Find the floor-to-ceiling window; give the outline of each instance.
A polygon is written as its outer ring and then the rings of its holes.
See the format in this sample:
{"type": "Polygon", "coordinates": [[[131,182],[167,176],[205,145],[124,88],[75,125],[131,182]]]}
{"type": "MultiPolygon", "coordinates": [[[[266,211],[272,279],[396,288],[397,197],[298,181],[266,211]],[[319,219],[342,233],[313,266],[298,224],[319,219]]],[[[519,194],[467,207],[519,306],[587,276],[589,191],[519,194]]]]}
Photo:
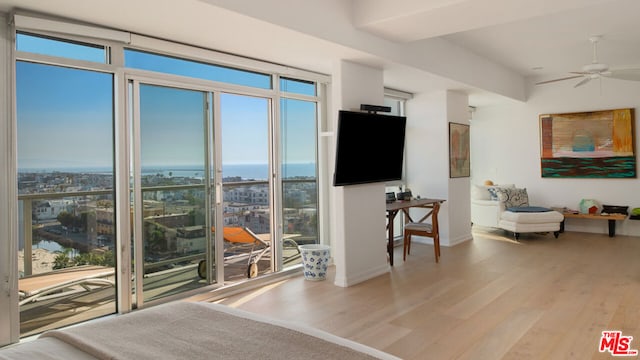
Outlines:
{"type": "MultiPolygon", "coordinates": [[[[76,68],[25,61],[16,61],[16,91],[19,219],[18,256],[20,316],[20,332],[24,335],[66,325],[87,319],[80,312],[99,316],[116,312],[115,283],[114,161],[113,131],[114,121],[114,74],[76,68]]],[[[78,60],[105,62],[105,48],[18,34],[17,49],[21,51],[31,51],[78,60]]]]}
{"type": "Polygon", "coordinates": [[[284,93],[280,103],[280,130],[281,136],[282,216],[283,240],[282,238],[283,267],[291,266],[299,263],[297,244],[315,243],[319,237],[318,216],[318,199],[317,164],[317,125],[318,103],[312,99],[317,95],[317,87],[314,82],[285,78],[281,78],[280,87],[284,93]]]}
{"type": "Polygon", "coordinates": [[[136,48],[135,41],[95,40],[85,34],[18,33],[16,44],[16,82],[19,214],[20,325],[22,336],[119,311],[127,311],[168,296],[174,296],[212,285],[219,287],[282,271],[300,263],[297,243],[319,243],[317,143],[319,88],[315,73],[305,78],[282,76],[276,71],[283,68],[253,60],[241,60],[235,68],[224,54],[225,64],[215,64],[216,54],[202,56],[202,49],[195,49],[197,61],[184,45],[185,56],[165,55],[163,46],[151,52],[147,40],[144,51],[136,48]],[[241,67],[250,61],[251,69],[241,67]],[[115,281],[119,275],[128,281],[115,281]]]}

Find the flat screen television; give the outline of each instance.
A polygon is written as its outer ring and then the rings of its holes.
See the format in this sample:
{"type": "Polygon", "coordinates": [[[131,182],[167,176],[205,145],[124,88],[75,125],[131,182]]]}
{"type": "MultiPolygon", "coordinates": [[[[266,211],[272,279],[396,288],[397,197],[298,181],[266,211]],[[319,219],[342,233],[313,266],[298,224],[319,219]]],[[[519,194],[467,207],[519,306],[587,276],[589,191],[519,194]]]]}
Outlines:
{"type": "Polygon", "coordinates": [[[334,186],[339,186],[400,180],[402,176],[406,122],[406,116],[396,116],[341,110],[338,117],[336,152],[334,180],[334,186]]]}

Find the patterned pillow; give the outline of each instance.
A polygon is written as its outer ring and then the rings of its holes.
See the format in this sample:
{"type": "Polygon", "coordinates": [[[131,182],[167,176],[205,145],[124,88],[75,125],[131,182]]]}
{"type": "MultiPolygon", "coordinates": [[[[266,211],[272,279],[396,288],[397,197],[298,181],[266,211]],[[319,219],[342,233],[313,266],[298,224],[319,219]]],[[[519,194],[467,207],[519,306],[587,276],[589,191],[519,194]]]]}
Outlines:
{"type": "Polygon", "coordinates": [[[516,188],[514,184],[505,184],[501,185],[496,185],[487,187],[487,188],[490,198],[488,199],[493,200],[499,200],[497,190],[500,189],[508,188],[512,189],[516,188]]]}
{"type": "Polygon", "coordinates": [[[501,188],[497,187],[490,187],[487,189],[490,195],[490,200],[498,200],[498,190],[501,188]]]}
{"type": "Polygon", "coordinates": [[[526,188],[497,188],[496,193],[498,200],[505,204],[505,208],[516,207],[529,206],[528,197],[527,193],[526,188]]]}

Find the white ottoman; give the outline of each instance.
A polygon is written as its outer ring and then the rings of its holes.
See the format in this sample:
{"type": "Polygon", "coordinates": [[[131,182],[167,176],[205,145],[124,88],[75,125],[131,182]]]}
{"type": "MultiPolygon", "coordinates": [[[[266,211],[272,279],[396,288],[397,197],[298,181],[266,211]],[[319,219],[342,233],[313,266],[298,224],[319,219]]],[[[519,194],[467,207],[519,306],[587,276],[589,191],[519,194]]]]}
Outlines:
{"type": "Polygon", "coordinates": [[[512,208],[502,212],[498,225],[500,228],[514,233],[516,240],[519,239],[520,233],[531,232],[553,232],[556,239],[560,232],[560,223],[564,220],[564,216],[560,212],[540,207],[523,207],[521,208],[512,208]]]}

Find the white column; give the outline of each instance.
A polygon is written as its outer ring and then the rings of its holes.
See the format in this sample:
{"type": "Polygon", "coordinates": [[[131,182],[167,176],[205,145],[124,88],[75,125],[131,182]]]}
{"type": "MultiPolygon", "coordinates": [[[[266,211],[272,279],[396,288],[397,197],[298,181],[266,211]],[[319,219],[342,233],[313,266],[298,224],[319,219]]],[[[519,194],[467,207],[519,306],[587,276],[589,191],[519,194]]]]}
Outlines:
{"type": "MultiPolygon", "coordinates": [[[[347,287],[380,275],[389,271],[386,252],[386,215],[384,193],[384,182],[375,184],[355,185],[340,187],[331,187],[331,244],[334,264],[336,268],[335,285],[347,287]]],[[[336,66],[332,80],[332,104],[329,119],[334,133],[329,165],[330,169],[329,173],[333,174],[338,110],[358,110],[361,104],[383,104],[384,96],[383,74],[381,70],[341,60],[336,66]]]]}
{"type": "MultiPolygon", "coordinates": [[[[468,99],[467,95],[451,91],[436,91],[431,93],[415,94],[407,106],[407,136],[406,145],[407,171],[406,175],[407,185],[414,195],[431,198],[440,198],[446,200],[438,215],[441,246],[450,246],[471,239],[470,206],[470,178],[449,178],[449,122],[468,124],[468,99]]],[[[416,213],[415,217],[419,218],[423,209],[411,209],[411,213],[416,213]]],[[[416,241],[424,241],[429,243],[431,239],[416,238],[416,241]]]]}
{"type": "MultiPolygon", "coordinates": [[[[446,245],[454,245],[472,239],[471,229],[470,208],[470,177],[464,177],[460,178],[449,178],[447,223],[448,231],[446,245]]],[[[470,125],[470,117],[468,99],[468,95],[462,93],[451,91],[447,91],[447,127],[449,123],[456,123],[470,125]]],[[[447,140],[447,149],[449,148],[449,144],[447,140]]]]}

